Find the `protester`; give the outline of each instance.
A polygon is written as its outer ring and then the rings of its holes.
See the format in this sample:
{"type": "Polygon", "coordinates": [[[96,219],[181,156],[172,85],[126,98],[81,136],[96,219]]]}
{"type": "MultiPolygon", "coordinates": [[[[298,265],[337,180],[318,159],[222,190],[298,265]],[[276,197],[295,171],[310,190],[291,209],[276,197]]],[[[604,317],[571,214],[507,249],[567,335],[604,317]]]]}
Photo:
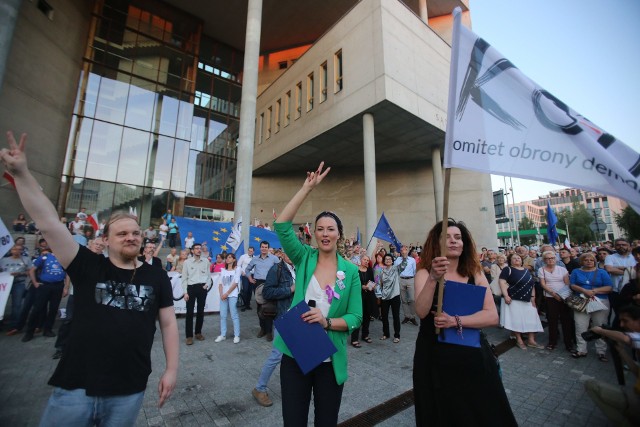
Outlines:
{"type": "Polygon", "coordinates": [[[153,227],[151,224],[144,232],[144,244],[151,242],[152,243],[157,243],[158,236],[157,232],[153,227]]]}
{"type": "Polygon", "coordinates": [[[179,228],[175,217],[171,217],[167,225],[168,225],[169,247],[172,248],[176,247],[176,242],[179,228]]]}
{"type": "Polygon", "coordinates": [[[409,256],[409,248],[404,244],[401,249],[401,256],[394,261],[394,265],[399,267],[399,274],[400,296],[401,301],[404,314],[404,318],[401,324],[411,323],[416,326],[418,325],[415,315],[414,300],[415,302],[414,287],[414,278],[416,270],[416,263],[415,259],[409,256]]]}
{"type": "Polygon", "coordinates": [[[421,255],[420,268],[416,274],[416,313],[421,319],[420,329],[416,343],[413,368],[413,389],[415,405],[415,420],[417,426],[517,426],[500,378],[497,363],[486,339],[483,334],[480,348],[443,343],[439,342],[435,327],[446,328],[471,327],[479,329],[496,325],[498,317],[493,299],[478,259],[473,238],[463,223],[449,220],[446,232],[446,256],[441,256],[440,239],[442,223],[438,223],[430,230],[421,255]],[[485,286],[486,290],[482,309],[474,314],[459,317],[452,313],[443,312],[435,316],[439,281],[443,277],[448,280],[480,286],[485,286]]]}
{"type": "Polygon", "coordinates": [[[184,244],[184,248],[190,250],[191,250],[194,244],[195,240],[191,231],[189,231],[184,239],[185,243],[184,244]]]}
{"type": "MultiPolygon", "coordinates": [[[[270,268],[266,278],[263,289],[263,297],[269,300],[273,300],[277,301],[277,310],[276,317],[282,316],[289,309],[295,290],[295,270],[289,257],[283,251],[281,254],[282,260],[270,268]]],[[[270,354],[264,363],[259,378],[255,387],[252,391],[252,395],[261,406],[269,407],[273,404],[267,393],[267,384],[276,367],[281,361],[283,353],[275,346],[273,346],[270,354]]],[[[275,329],[275,335],[277,338],[278,333],[275,329]]]]}
{"type": "Polygon", "coordinates": [[[535,341],[535,332],[544,332],[535,304],[535,297],[534,282],[530,273],[522,264],[522,257],[516,253],[507,257],[509,266],[502,270],[499,281],[504,301],[501,306],[500,321],[501,326],[515,333],[517,344],[520,349],[525,350],[529,347],[539,349],[545,348],[535,341]],[[522,337],[523,332],[527,334],[527,344],[525,344],[522,337]]]}
{"type": "MultiPolygon", "coordinates": [[[[358,269],[361,287],[362,307],[362,311],[363,315],[362,320],[362,340],[368,343],[372,343],[372,340],[369,335],[369,326],[375,307],[375,298],[373,288],[375,285],[373,271],[370,265],[370,260],[367,255],[363,255],[358,269]]],[[[356,328],[351,335],[351,345],[356,348],[362,347],[359,341],[360,328],[356,328]]]]}
{"type": "Polygon", "coordinates": [[[188,259],[189,251],[185,250],[181,250],[178,259],[173,267],[171,271],[177,272],[181,274],[182,274],[183,270],[184,264],[187,260],[188,259]]]}
{"type": "Polygon", "coordinates": [[[0,272],[9,272],[13,278],[13,284],[11,290],[11,304],[12,308],[10,318],[8,335],[14,335],[19,332],[18,327],[19,320],[23,305],[23,301],[26,294],[29,282],[29,272],[32,266],[31,258],[23,256],[23,246],[15,245],[10,250],[10,256],[0,259],[0,272]]]}
{"type": "Polygon", "coordinates": [[[13,222],[13,228],[14,232],[21,233],[27,232],[26,231],[26,227],[28,222],[24,214],[22,213],[21,212],[13,222]]]}
{"type": "Polygon", "coordinates": [[[614,311],[618,307],[617,300],[619,293],[622,288],[629,280],[632,274],[633,268],[636,264],[636,260],[631,253],[631,247],[629,241],[624,238],[619,238],[614,241],[615,253],[608,256],[605,260],[605,270],[610,274],[612,281],[612,289],[608,296],[614,311]]]}
{"type": "Polygon", "coordinates": [[[241,288],[240,290],[242,298],[242,304],[241,311],[251,310],[251,306],[250,304],[252,293],[253,287],[249,280],[246,272],[246,268],[252,260],[254,253],[254,248],[249,246],[247,253],[241,255],[238,261],[238,267],[241,271],[241,288]]]}
{"type": "Polygon", "coordinates": [[[187,345],[193,345],[193,322],[194,307],[197,302],[195,332],[195,338],[200,341],[205,340],[202,330],[204,319],[204,309],[207,295],[207,291],[212,285],[212,280],[210,272],[210,262],[205,258],[201,257],[201,245],[197,243],[192,246],[193,257],[187,259],[182,268],[182,286],[184,293],[184,299],[186,303],[185,333],[187,345]]]}
{"type": "Polygon", "coordinates": [[[237,267],[236,259],[235,255],[230,253],[226,257],[225,261],[226,267],[221,272],[220,282],[218,286],[218,290],[220,297],[220,324],[221,332],[214,342],[219,342],[226,340],[227,326],[227,315],[230,311],[232,320],[234,333],[234,344],[240,343],[240,322],[237,309],[238,287],[240,280],[240,271],[237,267]]]}
{"type": "Polygon", "coordinates": [[[162,248],[166,248],[166,241],[169,229],[166,220],[165,221],[164,218],[162,223],[159,227],[159,231],[158,231],[160,239],[162,244],[162,248]]]}
{"type": "Polygon", "coordinates": [[[302,315],[304,322],[319,323],[327,332],[337,351],[326,361],[304,376],[283,340],[278,336],[274,344],[283,354],[281,365],[282,414],[285,427],[307,425],[311,394],[314,393],[314,425],[328,426],[337,424],[344,383],[348,378],[346,341],[349,334],[362,324],[362,304],[358,268],[339,254],[344,250],[344,232],[340,219],[332,212],[322,212],[316,217],[314,234],[318,248],[302,245],[296,236],[291,222],[309,193],[326,177],[331,168],[323,169],[323,161],[316,171],[309,172],[302,186],[282,211],[275,224],[275,230],[284,249],[296,266],[296,286],[292,305],[305,301],[315,300],[317,305],[302,315]]]}
{"type": "MultiPolygon", "coordinates": [[[[270,247],[269,242],[263,240],[260,243],[260,254],[252,258],[245,270],[248,279],[254,289],[265,281],[268,272],[271,267],[279,261],[279,259],[268,251],[270,247]]],[[[272,331],[273,327],[273,320],[264,318],[258,316],[259,320],[260,330],[257,336],[259,338],[266,337],[267,341],[273,341],[273,335],[272,331]]],[[[258,315],[260,312],[260,305],[256,301],[258,315]]]]}
{"type": "Polygon", "coordinates": [[[558,325],[562,325],[562,332],[565,349],[570,352],[574,351],[573,341],[572,324],[573,320],[571,310],[563,301],[570,293],[568,271],[563,267],[557,266],[555,253],[551,251],[547,251],[542,253],[542,257],[546,265],[538,270],[538,277],[546,299],[548,328],[549,335],[546,350],[553,350],[557,347],[558,331],[558,325]]]}
{"type": "Polygon", "coordinates": [[[632,254],[637,262],[635,269],[635,278],[631,280],[625,285],[623,287],[619,294],[618,303],[620,307],[631,305],[636,305],[640,306],[640,247],[633,247],[632,254]]]}
{"type": "Polygon", "coordinates": [[[393,321],[394,333],[393,343],[400,343],[400,333],[401,325],[399,316],[400,306],[400,278],[399,271],[402,266],[394,266],[394,260],[391,254],[384,255],[384,267],[381,273],[381,279],[380,283],[382,296],[381,297],[381,305],[383,328],[383,334],[379,340],[387,340],[390,336],[389,320],[388,319],[389,310],[391,307],[393,321]]]}
{"type": "Polygon", "coordinates": [[[176,248],[171,248],[170,252],[166,257],[165,269],[168,271],[172,271],[174,265],[177,261],[179,256],[178,256],[176,248]]]}
{"type": "Polygon", "coordinates": [[[621,308],[618,313],[620,317],[620,325],[627,333],[604,329],[598,326],[594,326],[591,331],[614,342],[618,353],[623,361],[635,378],[635,382],[627,382],[625,387],[616,386],[593,379],[585,380],[585,390],[589,396],[615,426],[640,426],[640,367],[637,362],[640,358],[640,306],[627,306],[621,308]],[[634,357],[630,356],[630,350],[634,353],[634,357]]]}
{"type": "Polygon", "coordinates": [[[25,150],[26,133],[17,144],[12,133],[7,132],[9,148],[0,150],[0,158],[6,169],[13,175],[20,200],[28,214],[35,220],[60,262],[76,285],[75,294],[76,299],[75,322],[68,345],[49,383],[56,387],[49,400],[41,421],[40,426],[81,425],[134,425],[138,415],[151,368],[150,357],[157,319],[162,333],[167,367],[159,382],[158,392],[161,407],[175,387],[178,363],[178,335],[170,282],[166,274],[136,259],[142,241],[140,228],[134,217],[124,214],[114,214],[105,229],[105,240],[109,246],[109,258],[94,253],[76,243],[67,230],[58,220],[55,208],[42,191],[39,185],[28,169],[25,150]],[[99,401],[103,410],[99,414],[93,410],[99,401]],[[127,302],[130,291],[136,296],[127,302]]]}
{"type": "Polygon", "coordinates": [[[149,242],[144,245],[142,255],[138,257],[139,260],[157,268],[163,269],[162,260],[158,256],[160,249],[160,245],[157,246],[153,243],[149,242]]]}
{"type": "MultiPolygon", "coordinates": [[[[573,310],[577,348],[577,352],[573,353],[571,357],[578,358],[587,357],[587,343],[584,339],[581,334],[588,330],[591,321],[594,325],[599,326],[607,323],[608,311],[610,306],[608,295],[612,289],[612,283],[611,278],[606,271],[596,267],[595,255],[591,252],[580,255],[581,268],[573,270],[570,276],[570,286],[573,291],[582,295],[587,298],[597,297],[607,308],[590,313],[573,310]]],[[[599,360],[606,363],[608,360],[606,356],[607,345],[601,338],[595,341],[596,350],[599,360]]]]}

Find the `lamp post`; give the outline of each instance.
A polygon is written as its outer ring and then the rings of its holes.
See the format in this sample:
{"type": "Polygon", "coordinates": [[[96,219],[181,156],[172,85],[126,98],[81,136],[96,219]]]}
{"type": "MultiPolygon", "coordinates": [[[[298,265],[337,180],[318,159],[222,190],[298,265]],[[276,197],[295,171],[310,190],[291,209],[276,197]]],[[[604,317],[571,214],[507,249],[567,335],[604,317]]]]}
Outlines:
{"type": "MultiPolygon", "coordinates": [[[[511,244],[512,246],[514,241],[513,230],[511,224],[511,218],[509,218],[509,229],[511,237],[511,244]]],[[[504,195],[506,199],[506,205],[508,208],[509,204],[509,200],[508,195],[511,193],[504,191],[504,195]]],[[[506,177],[502,177],[504,178],[505,190],[506,188],[506,177]]],[[[515,213],[512,209],[512,217],[515,216],[515,213]]],[[[507,212],[508,214],[508,210],[507,208],[507,212]]]]}
{"type": "Polygon", "coordinates": [[[596,230],[596,234],[595,238],[596,242],[599,238],[600,236],[599,222],[598,219],[599,209],[592,209],[592,211],[595,223],[596,230]]]}
{"type": "Polygon", "coordinates": [[[510,176],[510,186],[509,190],[511,194],[512,198],[512,206],[514,214],[514,222],[516,231],[517,241],[517,246],[521,245],[520,238],[519,230],[519,226],[515,213],[515,204],[514,193],[513,188],[512,179],[510,176]]]}

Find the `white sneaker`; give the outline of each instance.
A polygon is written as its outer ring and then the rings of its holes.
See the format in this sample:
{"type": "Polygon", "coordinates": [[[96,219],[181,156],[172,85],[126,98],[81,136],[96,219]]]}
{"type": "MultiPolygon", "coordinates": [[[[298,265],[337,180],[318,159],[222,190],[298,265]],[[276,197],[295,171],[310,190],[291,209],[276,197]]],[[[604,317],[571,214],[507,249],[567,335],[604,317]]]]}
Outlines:
{"type": "Polygon", "coordinates": [[[219,336],[213,341],[217,343],[222,341],[226,340],[226,336],[223,336],[221,335],[219,336]]]}
{"type": "Polygon", "coordinates": [[[234,344],[236,344],[240,342],[240,337],[236,336],[233,340],[234,344]]]}

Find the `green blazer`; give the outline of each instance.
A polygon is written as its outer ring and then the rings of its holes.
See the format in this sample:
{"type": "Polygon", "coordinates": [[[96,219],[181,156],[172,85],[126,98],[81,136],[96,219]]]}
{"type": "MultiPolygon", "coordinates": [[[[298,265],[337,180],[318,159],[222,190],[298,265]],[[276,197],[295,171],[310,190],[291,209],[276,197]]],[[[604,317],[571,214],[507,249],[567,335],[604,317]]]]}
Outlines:
{"type": "MultiPolygon", "coordinates": [[[[328,314],[328,318],[341,318],[347,323],[348,331],[327,331],[329,337],[338,350],[331,358],[337,384],[342,384],[348,379],[347,358],[347,340],[352,331],[359,327],[362,321],[362,308],[361,285],[357,266],[337,254],[337,263],[338,271],[342,271],[346,274],[343,281],[345,288],[341,290],[336,284],[334,291],[340,295],[340,299],[334,298],[331,303],[328,314]]],[[[281,223],[274,223],[274,227],[284,250],[296,267],[296,287],[291,306],[295,306],[300,301],[304,300],[309,282],[317,266],[318,250],[300,243],[293,229],[291,221],[281,223]]],[[[274,346],[283,353],[291,357],[291,353],[279,334],[274,341],[274,346]]]]}

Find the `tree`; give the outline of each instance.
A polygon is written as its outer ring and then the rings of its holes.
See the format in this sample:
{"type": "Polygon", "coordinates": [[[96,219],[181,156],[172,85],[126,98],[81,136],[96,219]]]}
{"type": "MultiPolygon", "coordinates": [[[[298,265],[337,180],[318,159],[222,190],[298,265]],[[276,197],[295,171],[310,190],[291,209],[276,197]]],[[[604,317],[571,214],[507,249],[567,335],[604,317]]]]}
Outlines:
{"type": "Polygon", "coordinates": [[[625,233],[627,238],[631,239],[635,239],[640,238],[640,215],[633,210],[629,205],[626,208],[622,210],[621,214],[615,213],[614,216],[615,221],[619,228],[621,228],[625,233]]]}
{"type": "MultiPolygon", "coordinates": [[[[535,230],[536,226],[534,222],[525,215],[521,220],[518,225],[518,229],[521,231],[528,230],[535,230]]],[[[520,239],[522,244],[527,245],[531,245],[536,243],[536,236],[535,235],[531,236],[522,236],[520,239]]]]}
{"type": "Polygon", "coordinates": [[[593,217],[582,204],[574,203],[572,210],[564,210],[557,215],[558,219],[557,228],[564,228],[568,227],[568,231],[571,242],[577,243],[588,242],[594,240],[594,234],[589,225],[593,222],[593,217]]]}

